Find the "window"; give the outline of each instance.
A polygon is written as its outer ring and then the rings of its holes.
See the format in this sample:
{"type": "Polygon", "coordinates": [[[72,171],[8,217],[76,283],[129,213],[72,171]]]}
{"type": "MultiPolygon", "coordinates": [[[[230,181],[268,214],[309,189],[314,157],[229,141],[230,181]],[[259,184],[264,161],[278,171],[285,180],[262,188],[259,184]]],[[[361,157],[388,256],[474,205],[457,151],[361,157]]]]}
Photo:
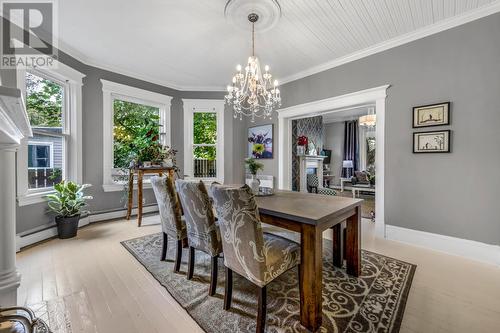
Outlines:
{"type": "MultiPolygon", "coordinates": [[[[160,123],[159,108],[157,107],[125,101],[118,99],[114,99],[113,104],[113,168],[128,168],[131,160],[136,157],[137,152],[143,151],[147,155],[147,148],[152,142],[157,143],[162,141],[160,134],[163,136],[165,133],[160,131],[160,123]]],[[[148,156],[141,156],[143,160],[147,160],[148,156]]]]}
{"type": "Polygon", "coordinates": [[[53,152],[51,143],[47,143],[29,142],[28,145],[28,168],[52,168],[52,162],[53,158],[51,156],[53,152]]]}
{"type": "Polygon", "coordinates": [[[120,170],[129,167],[131,161],[137,157],[146,162],[150,154],[149,148],[154,144],[158,143],[164,145],[170,146],[170,105],[171,97],[105,80],[101,80],[103,87],[103,136],[104,140],[103,159],[103,188],[106,192],[123,190],[123,185],[120,181],[120,170]]]}
{"type": "Polygon", "coordinates": [[[66,146],[66,138],[70,135],[69,131],[65,128],[66,108],[64,96],[66,88],[65,83],[61,83],[53,80],[48,79],[30,72],[26,72],[25,76],[26,88],[26,107],[29,119],[33,132],[33,136],[28,143],[28,164],[27,169],[28,189],[31,191],[39,189],[45,189],[53,187],[54,183],[61,181],[65,174],[64,165],[66,146]],[[58,148],[54,155],[54,144],[58,148]]]}
{"type": "Polygon", "coordinates": [[[33,68],[29,70],[17,70],[17,80],[19,89],[24,93],[27,112],[34,136],[23,141],[17,154],[18,174],[17,178],[18,200],[20,206],[36,203],[43,202],[47,193],[52,192],[54,184],[64,179],[82,182],[81,158],[82,154],[81,131],[81,102],[83,74],[59,62],[56,67],[49,69],[33,68]]]}
{"type": "Polygon", "coordinates": [[[223,152],[223,119],[224,101],[214,100],[184,100],[185,144],[185,159],[184,166],[186,175],[191,178],[197,178],[211,180],[217,180],[223,183],[224,177],[223,152]]]}

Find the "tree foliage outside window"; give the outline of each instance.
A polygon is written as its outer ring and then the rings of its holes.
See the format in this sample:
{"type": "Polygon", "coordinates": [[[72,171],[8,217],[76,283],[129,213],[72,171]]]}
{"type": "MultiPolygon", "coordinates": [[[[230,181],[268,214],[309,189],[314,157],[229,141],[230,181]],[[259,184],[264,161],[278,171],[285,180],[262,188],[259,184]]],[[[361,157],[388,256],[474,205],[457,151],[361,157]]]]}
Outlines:
{"type": "Polygon", "coordinates": [[[52,81],[40,77],[30,73],[26,73],[26,106],[29,119],[31,126],[36,127],[62,127],[63,94],[64,90],[62,86],[52,81]]]}
{"type": "Polygon", "coordinates": [[[159,109],[156,107],[115,99],[113,103],[113,119],[114,123],[113,134],[114,164],[114,168],[127,168],[132,160],[151,161],[154,159],[154,154],[157,153],[160,142],[159,109]]]}
{"type": "Polygon", "coordinates": [[[217,127],[217,117],[216,113],[196,112],[193,116],[193,142],[195,146],[193,150],[194,159],[216,160],[217,127]],[[196,146],[198,145],[204,145],[202,146],[196,146]]]}

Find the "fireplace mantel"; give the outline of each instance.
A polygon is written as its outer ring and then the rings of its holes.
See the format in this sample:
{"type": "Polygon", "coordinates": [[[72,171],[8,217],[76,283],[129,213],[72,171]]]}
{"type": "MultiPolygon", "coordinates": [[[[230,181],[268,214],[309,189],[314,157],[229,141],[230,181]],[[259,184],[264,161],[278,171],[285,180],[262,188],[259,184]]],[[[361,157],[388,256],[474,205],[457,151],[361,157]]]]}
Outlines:
{"type": "Polygon", "coordinates": [[[307,192],[307,169],[314,169],[318,177],[319,182],[319,186],[322,186],[323,182],[323,161],[327,156],[313,155],[303,155],[299,157],[299,188],[300,192],[307,192]]]}

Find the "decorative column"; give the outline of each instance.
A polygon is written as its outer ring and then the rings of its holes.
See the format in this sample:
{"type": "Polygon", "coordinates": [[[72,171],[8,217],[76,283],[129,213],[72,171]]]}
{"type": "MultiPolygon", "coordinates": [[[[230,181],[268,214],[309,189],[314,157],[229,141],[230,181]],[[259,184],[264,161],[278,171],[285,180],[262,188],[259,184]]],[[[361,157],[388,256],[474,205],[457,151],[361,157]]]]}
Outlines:
{"type": "Polygon", "coordinates": [[[17,289],[20,284],[21,278],[16,268],[16,151],[20,145],[22,139],[32,136],[32,133],[21,92],[20,89],[0,86],[0,307],[5,307],[17,305],[17,289]]]}
{"type": "Polygon", "coordinates": [[[4,307],[17,305],[17,289],[20,284],[21,277],[16,268],[16,247],[15,243],[16,239],[16,197],[15,178],[16,180],[15,159],[16,147],[12,145],[10,146],[4,146],[0,145],[0,164],[1,168],[0,175],[0,269],[0,307],[4,307]]]}

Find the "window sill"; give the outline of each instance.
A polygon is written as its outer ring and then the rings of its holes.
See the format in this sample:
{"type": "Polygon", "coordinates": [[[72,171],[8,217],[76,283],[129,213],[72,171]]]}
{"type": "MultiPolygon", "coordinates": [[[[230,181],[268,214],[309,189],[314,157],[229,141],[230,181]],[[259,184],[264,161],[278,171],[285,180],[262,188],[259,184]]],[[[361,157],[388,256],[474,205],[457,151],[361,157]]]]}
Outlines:
{"type": "Polygon", "coordinates": [[[44,192],[28,193],[24,194],[17,197],[17,201],[19,206],[23,206],[41,203],[46,202],[47,200],[46,195],[55,193],[55,190],[51,189],[53,190],[42,191],[44,192]]]}

